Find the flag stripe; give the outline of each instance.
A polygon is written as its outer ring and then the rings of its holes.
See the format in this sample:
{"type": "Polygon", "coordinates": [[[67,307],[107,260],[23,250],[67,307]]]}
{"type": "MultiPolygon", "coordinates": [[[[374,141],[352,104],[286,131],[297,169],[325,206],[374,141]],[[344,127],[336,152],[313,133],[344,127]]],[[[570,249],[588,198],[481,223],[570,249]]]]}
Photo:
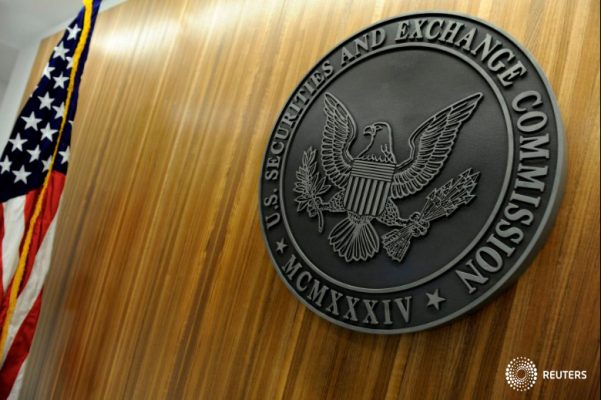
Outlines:
{"type": "Polygon", "coordinates": [[[56,219],[54,219],[51,224],[39,249],[36,255],[33,268],[36,272],[27,283],[24,287],[18,298],[8,331],[6,344],[2,356],[2,362],[5,361],[7,350],[11,347],[19,328],[42,290],[43,283],[47,274],[50,264],[50,259],[52,252],[52,247],[56,225],[56,219]]]}
{"type": "MultiPolygon", "coordinates": [[[[43,205],[42,212],[34,229],[34,233],[32,239],[30,251],[30,256],[28,256],[24,273],[20,286],[20,293],[25,288],[34,268],[34,260],[39,249],[54,219],[58,209],[60,200],[64,186],[66,175],[53,171],[50,176],[47,194],[43,200],[43,205]]],[[[38,194],[39,193],[33,192],[28,195],[27,203],[34,204],[38,194]]],[[[29,207],[26,206],[26,214],[29,207]]]]}
{"type": "MultiPolygon", "coordinates": [[[[44,199],[43,214],[34,228],[34,234],[32,238],[30,250],[28,255],[22,280],[20,281],[19,296],[26,288],[31,275],[36,279],[38,278],[32,273],[40,263],[36,261],[39,257],[38,251],[43,242],[48,243],[46,239],[47,234],[57,212],[60,199],[64,187],[65,179],[65,175],[55,171],[50,175],[50,184],[48,188],[48,196],[44,199]]],[[[38,198],[39,190],[34,190],[25,196],[24,205],[19,208],[20,220],[28,220],[32,214],[33,208],[38,198]]],[[[0,357],[3,361],[7,350],[10,346],[11,339],[23,318],[15,314],[19,311],[15,309],[15,311],[9,323],[7,343],[1,351],[0,357]]],[[[8,296],[2,297],[2,313],[0,313],[0,323],[4,324],[9,300],[8,296]]],[[[16,308],[21,300],[18,296],[16,308]]],[[[8,289],[12,290],[12,280],[8,289]]],[[[52,244],[52,236],[49,243],[50,247],[52,244]]],[[[47,259],[48,265],[51,260],[47,259]]],[[[31,300],[28,307],[31,306],[31,300]]]]}
{"type": "Polygon", "coordinates": [[[11,348],[8,353],[0,375],[0,398],[5,399],[8,395],[24,363],[27,358],[37,324],[41,307],[42,293],[37,298],[34,304],[21,325],[11,348]]]}
{"type": "Polygon", "coordinates": [[[27,359],[22,363],[21,368],[20,368],[9,395],[8,396],[7,400],[17,400],[19,397],[20,390],[22,386],[24,374],[25,372],[28,359],[27,359]]]}
{"type": "Polygon", "coordinates": [[[25,227],[24,208],[25,208],[26,196],[24,195],[6,201],[3,205],[4,230],[11,234],[5,234],[2,243],[2,277],[3,291],[5,293],[12,279],[18,263],[18,258],[21,242],[25,227]]]}

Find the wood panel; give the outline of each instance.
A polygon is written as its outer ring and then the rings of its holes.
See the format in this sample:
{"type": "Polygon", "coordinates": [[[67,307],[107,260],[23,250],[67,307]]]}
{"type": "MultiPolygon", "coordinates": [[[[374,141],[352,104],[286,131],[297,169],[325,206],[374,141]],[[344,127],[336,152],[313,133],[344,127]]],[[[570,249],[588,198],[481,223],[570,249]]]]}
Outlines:
{"type": "MultiPolygon", "coordinates": [[[[86,398],[297,399],[492,398],[532,397],[594,399],[599,398],[599,2],[595,0],[559,1],[405,1],[241,0],[235,1],[131,0],[100,15],[83,82],[74,132],[72,157],[42,316],[29,363],[23,398],[86,398]],[[323,54],[348,35],[375,21],[402,13],[427,9],[453,10],[481,17],[506,30],[529,48],[544,69],[557,95],[566,128],[569,164],[566,192],[555,228],[532,266],[516,284],[483,309],[450,325],[421,333],[383,337],[352,332],[323,321],[300,304],[277,277],[265,249],[258,221],[257,184],[264,147],[278,112],[301,77],[323,54]],[[504,367],[514,356],[529,356],[542,368],[588,370],[587,381],[543,381],[526,395],[514,393],[504,382],[504,367]]],[[[43,41],[29,86],[33,86],[59,36],[43,41]]]]}

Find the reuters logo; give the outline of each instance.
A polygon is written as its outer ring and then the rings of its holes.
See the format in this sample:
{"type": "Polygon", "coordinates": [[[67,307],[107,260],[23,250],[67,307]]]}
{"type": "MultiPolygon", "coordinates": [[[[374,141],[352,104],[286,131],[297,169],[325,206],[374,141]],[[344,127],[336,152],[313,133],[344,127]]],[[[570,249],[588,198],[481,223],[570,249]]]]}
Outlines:
{"type": "Polygon", "coordinates": [[[536,382],[537,378],[537,368],[533,361],[524,357],[517,357],[510,361],[506,369],[505,376],[510,387],[518,391],[526,391],[532,388],[536,382]]]}

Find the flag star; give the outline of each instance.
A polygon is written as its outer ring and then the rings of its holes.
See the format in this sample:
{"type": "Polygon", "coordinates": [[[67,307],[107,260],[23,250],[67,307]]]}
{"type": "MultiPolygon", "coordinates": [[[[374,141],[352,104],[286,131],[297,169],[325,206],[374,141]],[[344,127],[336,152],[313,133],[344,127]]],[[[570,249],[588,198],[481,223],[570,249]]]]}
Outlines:
{"type": "Polygon", "coordinates": [[[51,105],[54,99],[49,96],[49,93],[47,93],[43,96],[38,96],[39,101],[41,102],[40,109],[41,110],[45,108],[51,109],[51,105]]]}
{"type": "Polygon", "coordinates": [[[63,59],[64,60],[66,55],[68,52],[68,48],[66,48],[63,46],[63,42],[61,41],[54,49],[54,51],[52,57],[53,58],[59,57],[63,59]]]}
{"type": "Polygon", "coordinates": [[[30,155],[30,160],[28,161],[32,162],[36,160],[39,160],[40,153],[41,153],[39,145],[37,145],[35,149],[31,150],[27,150],[27,151],[30,155]]]}
{"type": "Polygon", "coordinates": [[[51,142],[52,142],[54,133],[58,132],[56,131],[58,130],[52,129],[51,130],[50,123],[47,123],[45,127],[40,130],[40,131],[42,134],[42,140],[47,139],[51,142]]]}
{"type": "Polygon", "coordinates": [[[18,133],[14,139],[9,139],[9,141],[12,145],[12,151],[18,150],[23,151],[23,144],[28,141],[26,139],[22,139],[19,133],[18,133]]]}
{"type": "Polygon", "coordinates": [[[1,170],[0,169],[0,174],[4,174],[5,172],[9,172],[12,162],[9,160],[8,156],[5,156],[4,160],[0,162],[0,166],[1,170]]]}
{"type": "Polygon", "coordinates": [[[43,171],[41,172],[45,172],[49,170],[50,165],[52,157],[53,156],[49,156],[47,160],[42,160],[43,167],[43,171]]]}
{"type": "Polygon", "coordinates": [[[68,62],[67,69],[71,69],[73,65],[73,57],[66,57],[66,58],[68,62]]]}
{"type": "Polygon", "coordinates": [[[60,76],[53,78],[55,81],[55,83],[54,88],[55,88],[59,87],[64,89],[65,87],[65,82],[69,80],[69,78],[61,74],[60,76]]]}
{"type": "Polygon", "coordinates": [[[68,35],[67,40],[69,40],[76,39],[77,35],[81,30],[77,24],[72,28],[68,27],[67,26],[68,35]]]}
{"type": "Polygon", "coordinates": [[[34,130],[38,130],[37,124],[42,120],[36,117],[33,111],[32,111],[29,117],[21,117],[26,123],[26,125],[24,129],[33,128],[34,130]]]}
{"type": "Polygon", "coordinates": [[[21,181],[26,184],[27,182],[27,177],[32,174],[31,173],[25,170],[24,166],[21,166],[20,170],[14,171],[12,171],[15,176],[15,183],[21,181]]]}
{"type": "Polygon", "coordinates": [[[51,65],[47,64],[43,72],[43,76],[49,78],[50,80],[51,76],[50,74],[55,68],[56,67],[51,67],[49,66],[51,65]]]}
{"type": "Polygon", "coordinates": [[[439,293],[439,289],[436,289],[432,294],[427,292],[426,293],[428,300],[427,306],[429,307],[432,306],[436,308],[436,310],[440,310],[440,303],[446,301],[446,298],[440,296],[439,293]]]}
{"type": "Polygon", "coordinates": [[[68,147],[63,151],[59,151],[59,155],[60,154],[62,158],[61,163],[62,164],[68,163],[70,154],[70,147],[68,147]]]}
{"type": "Polygon", "coordinates": [[[55,106],[52,107],[55,111],[56,112],[55,119],[62,119],[64,112],[64,103],[62,103],[59,107],[55,107],[55,106]]]}

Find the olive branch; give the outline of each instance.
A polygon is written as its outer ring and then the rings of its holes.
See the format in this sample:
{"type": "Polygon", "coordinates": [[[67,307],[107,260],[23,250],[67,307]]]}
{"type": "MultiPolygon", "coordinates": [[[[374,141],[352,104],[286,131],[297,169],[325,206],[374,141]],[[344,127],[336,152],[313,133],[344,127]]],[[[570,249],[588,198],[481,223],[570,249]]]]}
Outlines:
{"type": "Polygon", "coordinates": [[[318,229],[320,233],[323,231],[324,224],[323,209],[324,202],[320,196],[326,193],[332,187],[327,183],[326,176],[320,177],[320,173],[317,171],[316,150],[310,147],[303,153],[302,162],[296,172],[297,181],[294,186],[294,192],[299,194],[295,198],[298,212],[306,211],[310,218],[318,217],[318,229]]]}

